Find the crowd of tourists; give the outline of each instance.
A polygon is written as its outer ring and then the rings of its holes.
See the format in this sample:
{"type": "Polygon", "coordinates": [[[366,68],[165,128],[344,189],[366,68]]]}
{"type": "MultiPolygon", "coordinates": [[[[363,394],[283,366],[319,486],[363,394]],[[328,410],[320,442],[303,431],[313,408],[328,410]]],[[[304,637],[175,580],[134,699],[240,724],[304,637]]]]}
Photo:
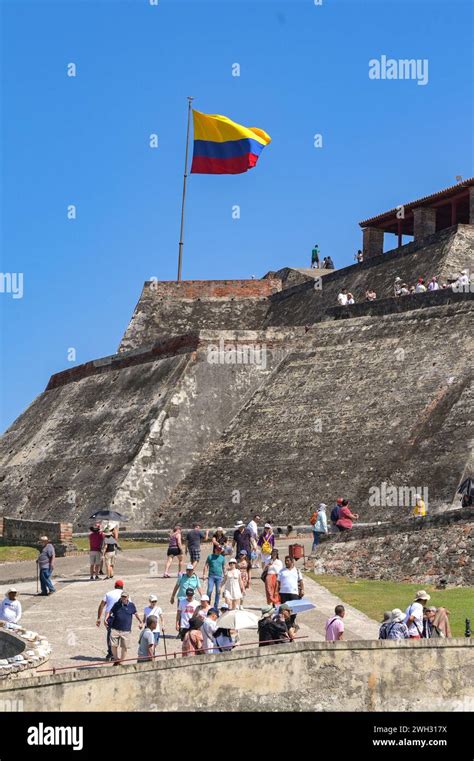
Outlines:
{"type": "MultiPolygon", "coordinates": [[[[415,284],[409,285],[398,276],[394,279],[393,294],[396,298],[407,295],[430,292],[449,289],[455,291],[461,290],[470,286],[469,271],[465,269],[460,271],[456,278],[453,278],[448,282],[439,283],[439,277],[435,275],[427,279],[419,277],[415,284]]],[[[337,296],[337,303],[341,306],[351,305],[356,303],[353,294],[343,286],[337,296]]],[[[368,287],[365,292],[365,302],[374,302],[377,298],[377,293],[372,287],[368,287]]],[[[362,252],[359,251],[355,257],[362,256],[362,252]]],[[[357,260],[361,262],[362,258],[357,260]]]]}
{"type": "Polygon", "coordinates": [[[395,640],[404,639],[423,639],[451,637],[451,632],[449,618],[449,611],[443,607],[428,606],[427,604],[431,597],[425,590],[419,590],[415,595],[414,601],[408,606],[404,612],[398,608],[385,612],[379,631],[379,639],[395,640]]]}

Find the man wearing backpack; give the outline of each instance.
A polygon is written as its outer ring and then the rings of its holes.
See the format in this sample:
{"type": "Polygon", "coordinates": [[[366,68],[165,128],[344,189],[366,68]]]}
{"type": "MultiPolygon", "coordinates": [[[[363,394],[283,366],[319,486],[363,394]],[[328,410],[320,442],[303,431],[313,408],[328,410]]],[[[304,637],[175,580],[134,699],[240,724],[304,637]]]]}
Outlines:
{"type": "Polygon", "coordinates": [[[416,593],[414,602],[407,607],[405,614],[405,622],[408,628],[409,638],[421,639],[423,631],[423,607],[425,603],[431,599],[425,590],[421,590],[416,593]]]}
{"type": "Polygon", "coordinates": [[[342,498],[338,498],[336,504],[332,509],[330,514],[331,528],[331,532],[335,532],[338,530],[336,524],[339,519],[339,515],[343,500],[342,498]]]}

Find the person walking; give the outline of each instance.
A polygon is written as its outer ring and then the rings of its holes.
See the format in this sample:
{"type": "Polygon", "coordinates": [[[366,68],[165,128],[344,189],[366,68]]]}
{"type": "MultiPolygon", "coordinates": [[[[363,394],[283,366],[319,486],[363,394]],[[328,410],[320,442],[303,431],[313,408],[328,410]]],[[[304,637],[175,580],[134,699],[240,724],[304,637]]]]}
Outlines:
{"type": "Polygon", "coordinates": [[[107,630],[107,636],[106,640],[107,646],[107,651],[106,660],[113,660],[110,638],[111,634],[112,619],[109,620],[107,617],[115,603],[119,601],[123,590],[124,584],[123,580],[117,580],[115,583],[114,589],[105,594],[99,605],[96,622],[96,626],[100,627],[102,619],[102,615],[105,609],[104,624],[107,630]]]}
{"type": "Polygon", "coordinates": [[[203,625],[203,621],[200,617],[190,619],[188,628],[182,640],[182,656],[185,657],[203,654],[203,636],[201,629],[203,625]]]}
{"type": "Polygon", "coordinates": [[[149,605],[144,608],[143,624],[146,624],[149,617],[155,617],[157,622],[156,626],[153,628],[155,649],[159,643],[161,631],[162,631],[164,622],[162,609],[158,605],[158,597],[154,594],[149,594],[149,605]]]}
{"type": "Polygon", "coordinates": [[[114,665],[118,665],[122,661],[126,659],[127,652],[130,648],[131,640],[132,621],[134,617],[137,619],[140,631],[143,626],[134,603],[129,600],[129,595],[126,591],[122,591],[119,600],[112,607],[110,611],[105,617],[106,626],[111,621],[111,633],[110,640],[114,665]],[[121,651],[121,658],[118,654],[119,648],[121,651]]]}
{"type": "Polygon", "coordinates": [[[178,558],[178,575],[182,573],[183,557],[183,548],[181,527],[177,524],[170,534],[167,555],[167,561],[163,578],[170,578],[169,570],[174,557],[178,558]]]}
{"type": "Polygon", "coordinates": [[[98,580],[101,564],[101,556],[104,534],[100,529],[100,524],[96,524],[90,527],[89,539],[90,555],[90,580],[98,580]]]}
{"type": "Polygon", "coordinates": [[[4,598],[0,604],[0,620],[9,623],[18,624],[22,615],[22,607],[17,598],[18,593],[16,588],[10,587],[7,591],[4,598]]]}
{"type": "Polygon", "coordinates": [[[335,608],[335,615],[327,620],[325,638],[326,641],[343,641],[344,625],[345,609],[343,605],[337,605],[335,608]]]}
{"type": "MultiPolygon", "coordinates": [[[[296,599],[301,599],[304,594],[304,585],[302,575],[300,571],[295,565],[294,559],[289,556],[285,556],[285,567],[279,572],[277,584],[277,592],[283,604],[296,599]]],[[[293,625],[296,619],[296,614],[291,616],[293,625]]]]}
{"type": "Polygon", "coordinates": [[[207,613],[207,616],[203,623],[201,630],[203,637],[203,654],[215,654],[219,652],[214,637],[215,632],[217,628],[216,622],[219,616],[219,612],[217,606],[214,608],[210,608],[207,613]]]}
{"type": "Polygon", "coordinates": [[[274,619],[275,608],[269,604],[261,609],[262,616],[258,623],[258,630],[259,646],[268,646],[274,644],[282,644],[290,641],[286,624],[282,620],[274,619]]]}
{"type": "Polygon", "coordinates": [[[212,595],[215,589],[214,607],[218,609],[219,605],[220,591],[223,579],[225,563],[225,558],[223,552],[223,547],[219,544],[214,544],[212,553],[208,555],[204,567],[204,579],[205,581],[207,571],[208,579],[207,594],[209,598],[210,602],[212,602],[212,595]]]}
{"type": "Polygon", "coordinates": [[[179,638],[183,641],[185,635],[190,625],[190,621],[194,615],[196,610],[199,606],[198,601],[194,599],[194,589],[190,586],[186,591],[186,595],[184,598],[178,599],[178,605],[176,619],[176,628],[179,638]]]}
{"type": "Polygon", "coordinates": [[[241,572],[237,567],[237,562],[235,558],[230,558],[228,566],[228,570],[226,571],[223,588],[223,595],[229,605],[230,609],[236,609],[245,595],[245,590],[242,578],[241,572]]]}
{"type": "Polygon", "coordinates": [[[209,601],[209,596],[205,594],[201,596],[199,604],[194,613],[192,617],[200,617],[203,621],[207,618],[207,614],[211,607],[209,601]]]}
{"type": "Polygon", "coordinates": [[[53,545],[50,541],[47,536],[42,536],[39,540],[42,546],[37,559],[41,589],[40,596],[46,596],[55,592],[56,590],[51,580],[51,577],[54,569],[55,555],[55,550],[53,545]]]}
{"type": "Polygon", "coordinates": [[[327,516],[326,511],[327,505],[321,502],[318,508],[316,520],[314,524],[312,529],[313,535],[313,541],[311,551],[312,554],[316,550],[319,544],[321,536],[322,535],[328,534],[327,516]]]}
{"type": "Polygon", "coordinates": [[[208,541],[209,530],[201,531],[200,526],[197,522],[187,534],[185,542],[185,553],[190,555],[190,562],[195,569],[199,563],[200,557],[201,541],[208,541]]]}
{"type": "Polygon", "coordinates": [[[104,533],[104,537],[102,545],[102,554],[105,570],[106,579],[109,579],[113,578],[115,565],[116,555],[117,550],[120,549],[117,540],[110,530],[104,533]]]}
{"type": "Polygon", "coordinates": [[[262,575],[262,579],[265,584],[265,589],[267,604],[276,606],[280,604],[281,602],[277,589],[278,576],[283,567],[283,563],[279,558],[279,553],[277,549],[273,549],[270,561],[267,565],[262,575]]]}
{"type": "Polygon", "coordinates": [[[425,590],[421,590],[416,593],[415,600],[407,608],[405,612],[405,624],[408,626],[409,639],[420,639],[423,631],[423,611],[424,605],[432,598],[426,592],[425,590]]]}
{"type": "Polygon", "coordinates": [[[193,594],[197,592],[201,597],[202,595],[201,583],[197,574],[195,573],[193,564],[189,563],[186,567],[185,573],[180,576],[172,592],[170,600],[172,606],[177,595],[178,602],[186,597],[187,589],[193,589],[193,594]]]}
{"type": "Polygon", "coordinates": [[[311,268],[319,268],[320,260],[320,252],[318,244],[315,244],[314,248],[312,249],[311,258],[311,268]]]}
{"type": "Polygon", "coordinates": [[[155,633],[158,626],[158,620],[157,616],[151,615],[146,619],[146,625],[139,636],[138,657],[138,661],[150,661],[154,659],[156,644],[155,633]]]}
{"type": "Polygon", "coordinates": [[[212,544],[212,551],[214,552],[218,546],[223,551],[228,541],[228,538],[224,532],[222,527],[217,527],[215,532],[211,538],[212,544]]]}
{"type": "Polygon", "coordinates": [[[387,628],[386,639],[388,640],[409,639],[409,634],[408,629],[404,621],[405,619],[405,614],[399,609],[393,609],[391,612],[391,618],[387,628]]]}
{"type": "Polygon", "coordinates": [[[270,562],[273,549],[274,549],[275,539],[271,524],[266,523],[263,530],[258,539],[257,544],[260,548],[262,565],[262,570],[265,569],[266,565],[270,562]]]}
{"type": "Polygon", "coordinates": [[[246,550],[242,550],[239,554],[237,561],[237,567],[241,574],[242,584],[243,582],[244,589],[250,589],[251,571],[252,565],[249,557],[246,550]]]}
{"type": "MultiPolygon", "coordinates": [[[[253,562],[257,560],[257,543],[259,534],[258,533],[258,522],[262,518],[257,514],[255,514],[246,526],[246,530],[250,533],[250,546],[249,551],[246,547],[242,549],[247,549],[249,557],[250,564],[250,568],[254,567],[253,562]]],[[[257,564],[255,567],[258,567],[258,562],[257,564]]]]}

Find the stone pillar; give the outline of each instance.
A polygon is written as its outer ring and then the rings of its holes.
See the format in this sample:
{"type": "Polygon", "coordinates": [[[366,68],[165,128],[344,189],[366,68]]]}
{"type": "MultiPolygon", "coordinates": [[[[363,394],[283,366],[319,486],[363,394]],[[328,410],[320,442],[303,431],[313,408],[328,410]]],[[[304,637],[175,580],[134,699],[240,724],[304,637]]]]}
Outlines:
{"type": "Polygon", "coordinates": [[[474,187],[472,186],[470,187],[469,188],[469,224],[474,224],[474,187]]]}
{"type": "Polygon", "coordinates": [[[416,241],[421,240],[436,232],[436,209],[427,207],[413,208],[414,226],[414,240],[416,241]]]}
{"type": "Polygon", "coordinates": [[[372,227],[363,228],[363,252],[364,260],[383,254],[384,236],[384,231],[380,229],[372,227]]]}

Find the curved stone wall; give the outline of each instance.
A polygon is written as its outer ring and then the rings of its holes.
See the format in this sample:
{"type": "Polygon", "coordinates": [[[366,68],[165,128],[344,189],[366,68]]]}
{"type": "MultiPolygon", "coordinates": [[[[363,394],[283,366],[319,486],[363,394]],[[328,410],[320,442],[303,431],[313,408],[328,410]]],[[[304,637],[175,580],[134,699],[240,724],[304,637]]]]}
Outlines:
{"type": "Polygon", "coordinates": [[[0,679],[29,669],[33,669],[48,660],[51,652],[51,647],[46,638],[35,632],[26,629],[18,625],[0,621],[0,679]]]}

